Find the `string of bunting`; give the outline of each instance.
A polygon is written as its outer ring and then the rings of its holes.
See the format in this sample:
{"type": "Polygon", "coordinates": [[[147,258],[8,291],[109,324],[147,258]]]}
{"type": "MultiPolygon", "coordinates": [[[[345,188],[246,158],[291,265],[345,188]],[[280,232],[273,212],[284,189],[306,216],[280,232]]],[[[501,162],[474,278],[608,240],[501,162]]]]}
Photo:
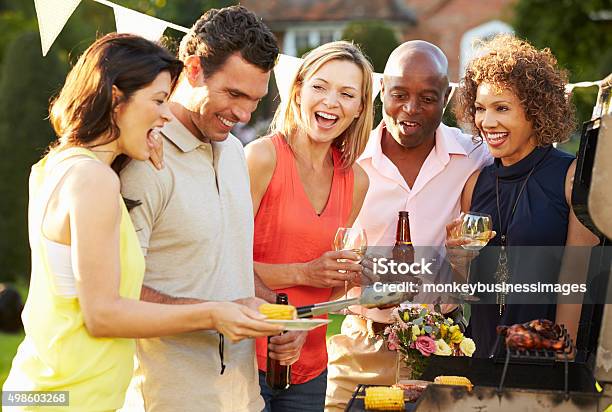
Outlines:
{"type": "MultiPolygon", "coordinates": [[[[139,35],[153,41],[159,40],[168,27],[185,33],[190,32],[188,28],[123,7],[107,0],[92,0],[98,3],[112,8],[114,11],[117,33],[130,33],[139,35]]],[[[41,38],[42,53],[45,57],[53,43],[82,0],[34,0],[41,38]]],[[[287,55],[281,54],[275,67],[274,72],[278,90],[282,101],[286,100],[289,92],[289,87],[303,59],[287,55]]],[[[571,93],[573,89],[597,86],[601,87],[603,82],[601,80],[566,84],[565,89],[567,93],[571,93]]],[[[372,99],[375,99],[380,91],[382,74],[373,73],[373,88],[372,99]]],[[[459,83],[449,83],[452,88],[449,102],[459,83]]]]}

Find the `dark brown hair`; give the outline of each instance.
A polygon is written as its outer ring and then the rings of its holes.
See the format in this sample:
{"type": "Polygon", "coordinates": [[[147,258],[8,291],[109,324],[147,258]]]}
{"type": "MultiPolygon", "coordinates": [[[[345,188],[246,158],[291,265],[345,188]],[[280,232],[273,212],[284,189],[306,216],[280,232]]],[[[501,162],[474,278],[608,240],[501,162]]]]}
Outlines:
{"type": "Polygon", "coordinates": [[[95,41],[80,57],[70,72],[61,91],[51,104],[50,111],[50,120],[57,135],[61,138],[62,144],[91,147],[90,143],[105,133],[109,133],[109,139],[101,144],[107,143],[119,138],[119,130],[113,115],[115,107],[120,103],[127,102],[134,93],[152,83],[161,72],[167,71],[171,74],[173,88],[182,70],[182,62],[174,57],[169,51],[160,45],[135,35],[111,33],[95,41]],[[121,98],[113,100],[112,89],[115,85],[122,93],[121,98]]]}
{"type": "Polygon", "coordinates": [[[567,72],[558,67],[556,59],[548,48],[539,50],[527,42],[509,34],[503,34],[481,44],[484,54],[474,59],[469,63],[459,89],[454,111],[457,119],[470,125],[475,135],[479,133],[475,123],[475,103],[478,86],[482,83],[488,83],[500,89],[509,88],[516,94],[525,112],[526,118],[532,122],[535,140],[538,146],[548,145],[554,142],[561,142],[566,140],[575,128],[574,109],[565,92],[567,72]]]}
{"type": "Polygon", "coordinates": [[[267,72],[273,68],[279,53],[278,45],[271,31],[258,17],[243,6],[232,6],[221,9],[211,9],[199,18],[182,40],[179,49],[179,57],[183,62],[190,55],[199,56],[204,75],[207,77],[211,76],[219,70],[230,56],[238,52],[247,62],[267,72]]]}

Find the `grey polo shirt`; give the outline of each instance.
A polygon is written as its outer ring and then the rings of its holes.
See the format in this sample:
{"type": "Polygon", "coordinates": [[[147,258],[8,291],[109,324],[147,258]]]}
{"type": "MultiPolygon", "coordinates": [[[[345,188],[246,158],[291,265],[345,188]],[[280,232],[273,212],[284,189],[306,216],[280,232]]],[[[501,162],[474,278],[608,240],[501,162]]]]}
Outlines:
{"type": "MultiPolygon", "coordinates": [[[[175,118],[163,128],[165,169],[158,171],[149,162],[131,161],[121,174],[122,193],[125,197],[143,202],[130,213],[146,257],[146,270],[144,284],[169,295],[221,301],[254,296],[253,262],[253,215],[248,173],[242,146],[232,134],[224,142],[203,143],[194,136],[175,118]]],[[[216,331],[203,331],[153,339],[139,339],[137,343],[137,366],[131,391],[139,392],[148,411],[262,411],[264,404],[260,396],[253,340],[246,340],[235,344],[225,341],[224,359],[227,370],[220,376],[219,340],[216,331]]]]}

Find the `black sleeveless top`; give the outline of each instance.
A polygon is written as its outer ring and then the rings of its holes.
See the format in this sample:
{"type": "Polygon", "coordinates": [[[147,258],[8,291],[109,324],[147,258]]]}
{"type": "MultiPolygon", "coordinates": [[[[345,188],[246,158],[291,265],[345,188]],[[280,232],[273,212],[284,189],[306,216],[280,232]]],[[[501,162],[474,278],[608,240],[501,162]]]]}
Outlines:
{"type": "MultiPolygon", "coordinates": [[[[470,211],[491,214],[493,228],[497,233],[472,264],[470,282],[495,283],[494,276],[497,267],[501,242],[501,234],[505,232],[509,267],[511,272],[509,283],[540,282],[555,283],[558,278],[564,246],[566,242],[569,214],[570,210],[565,197],[565,183],[567,171],[575,157],[550,146],[536,148],[527,156],[513,165],[504,167],[499,159],[481,171],[474,189],[470,211]],[[496,199],[496,181],[499,177],[499,199],[501,215],[501,228],[496,199]],[[517,197],[525,180],[529,177],[517,203],[517,197]],[[512,209],[516,201],[516,209],[512,216],[512,209]]],[[[476,343],[476,357],[487,357],[491,355],[496,337],[496,326],[520,323],[539,318],[555,320],[556,306],[552,304],[528,304],[538,302],[538,295],[533,293],[510,296],[503,314],[499,316],[499,307],[495,302],[495,293],[480,296],[482,301],[493,304],[473,304],[468,334],[476,343]]]]}

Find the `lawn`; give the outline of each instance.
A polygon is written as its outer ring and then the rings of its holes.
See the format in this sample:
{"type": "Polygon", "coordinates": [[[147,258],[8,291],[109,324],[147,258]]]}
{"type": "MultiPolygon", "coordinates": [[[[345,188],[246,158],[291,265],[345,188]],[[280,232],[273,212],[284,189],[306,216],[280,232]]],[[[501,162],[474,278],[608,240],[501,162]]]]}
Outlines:
{"type": "Polygon", "coordinates": [[[8,373],[11,366],[12,360],[16,352],[17,348],[19,344],[23,339],[24,335],[23,333],[15,334],[10,334],[0,333],[0,388],[8,376],[8,373]]]}
{"type": "MultiPolygon", "coordinates": [[[[18,346],[24,338],[23,332],[16,334],[10,334],[0,333],[0,388],[1,388],[8,375],[12,362],[12,360],[16,352],[18,346]]],[[[27,286],[25,282],[26,281],[15,284],[20,293],[24,302],[27,296],[27,286]]]]}
{"type": "Polygon", "coordinates": [[[329,325],[328,323],[327,332],[327,338],[340,333],[341,326],[342,322],[343,321],[345,316],[344,315],[334,314],[329,314],[329,319],[333,321],[329,325]]]}

